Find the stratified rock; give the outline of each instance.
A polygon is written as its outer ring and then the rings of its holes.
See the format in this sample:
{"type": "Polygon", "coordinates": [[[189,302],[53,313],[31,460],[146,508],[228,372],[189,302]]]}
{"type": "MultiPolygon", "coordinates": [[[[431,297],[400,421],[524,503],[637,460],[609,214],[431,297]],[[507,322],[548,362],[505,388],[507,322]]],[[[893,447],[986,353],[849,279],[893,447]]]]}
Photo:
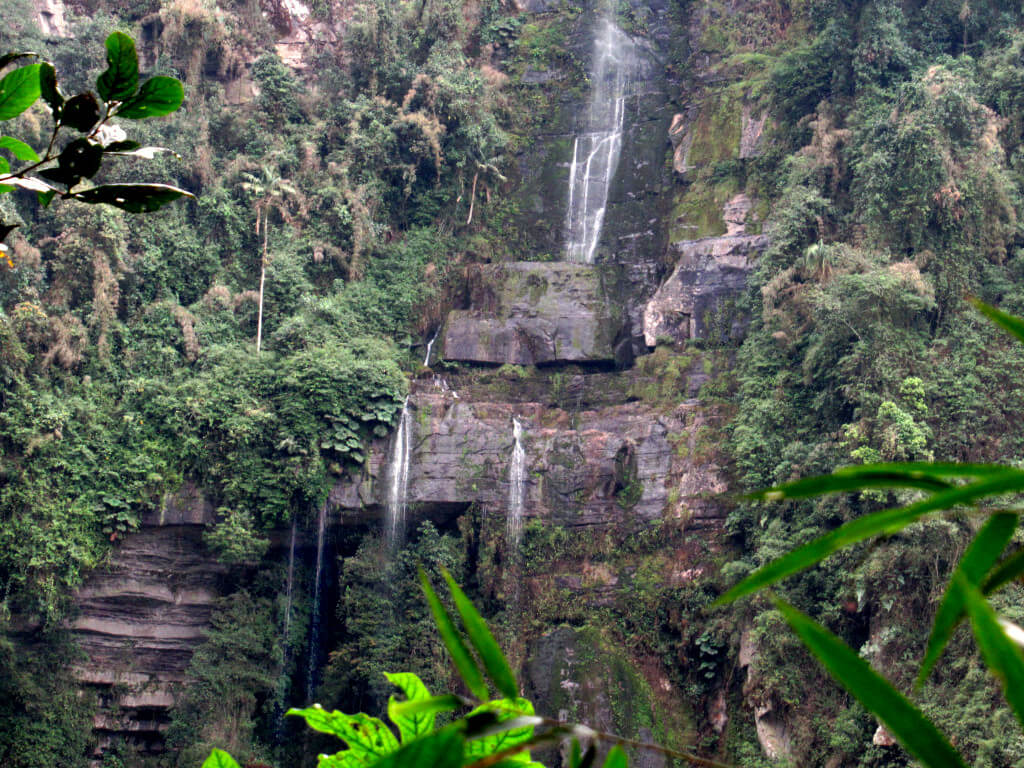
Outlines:
{"type": "Polygon", "coordinates": [[[673,248],[680,257],[674,272],[661,286],[645,307],[643,325],[646,345],[654,347],[662,337],[677,342],[692,338],[738,338],[745,329],[744,319],[729,305],[746,289],[748,276],[756,259],[767,247],[769,240],[766,235],[727,235],[674,243],[673,248]]]}
{"type": "MultiPolygon", "coordinates": [[[[523,425],[523,440],[526,456],[526,515],[564,526],[613,526],[625,520],[683,519],[695,529],[719,526],[725,511],[716,496],[726,489],[722,469],[712,460],[703,459],[697,445],[699,433],[713,426],[711,409],[690,400],[666,414],[639,402],[572,413],[537,403],[465,402],[448,392],[416,392],[408,404],[414,415],[408,501],[414,510],[447,509],[459,512],[473,504],[501,515],[509,507],[509,463],[513,445],[513,416],[523,425]]],[[[330,497],[343,516],[358,514],[369,502],[378,509],[385,505],[388,445],[382,441],[375,445],[362,480],[340,482],[330,497]]]]}
{"type": "Polygon", "coordinates": [[[221,582],[226,571],[208,552],[202,541],[203,526],[213,522],[213,509],[194,486],[186,485],[180,492],[167,498],[161,509],[144,515],[142,529],[126,536],[113,551],[108,566],[91,574],[76,596],[77,614],[70,626],[85,657],[74,669],[81,684],[100,690],[104,704],[95,717],[94,727],[101,737],[127,738],[145,751],[157,752],[162,749],[162,731],[168,726],[174,686],[187,681],[186,671],[194,649],[204,640],[215,600],[222,595],[221,582]]]}
{"type": "Polygon", "coordinates": [[[623,317],[607,299],[599,269],[590,265],[564,263],[516,262],[475,267],[469,275],[470,309],[452,311],[449,315],[444,336],[444,356],[447,360],[526,365],[550,362],[614,362],[616,342],[625,334],[623,317]]]}

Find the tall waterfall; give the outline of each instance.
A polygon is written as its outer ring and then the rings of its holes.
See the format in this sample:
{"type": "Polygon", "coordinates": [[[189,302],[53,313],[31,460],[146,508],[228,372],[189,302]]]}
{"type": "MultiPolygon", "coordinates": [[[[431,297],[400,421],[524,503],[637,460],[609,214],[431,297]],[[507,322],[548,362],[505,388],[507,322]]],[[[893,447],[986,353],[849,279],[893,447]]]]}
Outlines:
{"type": "Polygon", "coordinates": [[[317,682],[316,676],[322,654],[322,626],[321,607],[327,508],[326,502],[320,507],[318,519],[317,548],[310,632],[309,649],[307,671],[307,700],[311,702],[317,682]]]}
{"type": "Polygon", "coordinates": [[[440,333],[442,325],[439,325],[435,332],[428,342],[426,349],[425,357],[423,363],[423,367],[429,367],[432,350],[432,348],[440,333]]]}
{"type": "Polygon", "coordinates": [[[588,110],[580,131],[575,138],[570,172],[568,208],[565,227],[566,260],[577,262],[593,263],[604,220],[609,192],[619,161],[625,124],[626,101],[632,86],[637,83],[642,63],[635,44],[606,14],[601,20],[596,37],[592,78],[593,85],[588,110]]]}
{"type": "Polygon", "coordinates": [[[521,540],[525,502],[526,462],[525,452],[522,442],[523,431],[521,422],[513,416],[513,429],[514,445],[510,467],[509,488],[509,505],[507,521],[507,531],[509,544],[513,552],[517,552],[521,540]]]}
{"type": "Polygon", "coordinates": [[[390,482],[387,499],[385,532],[389,545],[393,548],[401,543],[404,532],[406,515],[411,436],[411,417],[408,407],[409,401],[407,397],[403,405],[397,430],[393,439],[389,464],[389,478],[390,482]]]}

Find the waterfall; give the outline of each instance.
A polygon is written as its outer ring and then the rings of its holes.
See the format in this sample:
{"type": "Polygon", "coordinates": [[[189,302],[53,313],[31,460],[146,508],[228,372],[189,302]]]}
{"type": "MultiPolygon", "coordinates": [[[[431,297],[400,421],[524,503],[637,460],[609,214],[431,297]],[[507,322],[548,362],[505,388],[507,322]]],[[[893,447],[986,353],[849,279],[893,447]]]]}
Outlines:
{"type": "Polygon", "coordinates": [[[407,397],[403,405],[397,430],[393,439],[389,464],[389,476],[390,482],[387,502],[385,531],[388,543],[392,549],[400,544],[404,533],[407,502],[407,493],[410,457],[411,429],[411,417],[408,407],[409,401],[407,397]]]}
{"type": "Polygon", "coordinates": [[[282,647],[287,660],[290,651],[290,626],[292,614],[294,576],[295,551],[296,547],[297,519],[293,514],[291,528],[288,567],[286,585],[286,604],[282,647]]]}
{"type": "Polygon", "coordinates": [[[423,363],[424,368],[429,366],[432,348],[441,330],[440,324],[427,344],[425,357],[423,363]]]}
{"type": "Polygon", "coordinates": [[[630,89],[638,82],[641,60],[635,43],[606,16],[601,19],[595,43],[592,79],[593,85],[588,109],[581,131],[575,138],[570,169],[568,206],[565,228],[565,244],[567,261],[593,263],[604,220],[609,190],[619,162],[625,123],[626,102],[630,89]]]}
{"type": "Polygon", "coordinates": [[[320,507],[318,522],[317,547],[312,610],[310,628],[309,655],[307,669],[307,700],[311,702],[316,684],[317,671],[321,657],[322,633],[321,607],[322,595],[323,568],[327,507],[326,503],[320,507]]]}
{"type": "Polygon", "coordinates": [[[509,503],[507,522],[507,531],[510,548],[516,554],[521,539],[525,501],[526,464],[525,451],[522,444],[522,426],[518,418],[513,417],[513,432],[514,444],[510,468],[509,503]]]}

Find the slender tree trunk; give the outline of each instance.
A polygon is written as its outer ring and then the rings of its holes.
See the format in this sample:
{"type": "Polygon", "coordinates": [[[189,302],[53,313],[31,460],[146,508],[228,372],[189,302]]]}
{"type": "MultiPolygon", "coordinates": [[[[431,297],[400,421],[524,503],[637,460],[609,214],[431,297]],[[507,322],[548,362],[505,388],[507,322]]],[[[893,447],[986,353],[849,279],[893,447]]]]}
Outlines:
{"type": "MultiPolygon", "coordinates": [[[[256,351],[258,355],[261,349],[262,327],[262,319],[264,299],[265,274],[266,270],[268,246],[268,224],[267,217],[263,217],[263,248],[261,262],[261,272],[259,288],[257,332],[257,338],[256,351]]],[[[262,209],[258,209],[257,220],[257,227],[259,227],[262,209]]]]}

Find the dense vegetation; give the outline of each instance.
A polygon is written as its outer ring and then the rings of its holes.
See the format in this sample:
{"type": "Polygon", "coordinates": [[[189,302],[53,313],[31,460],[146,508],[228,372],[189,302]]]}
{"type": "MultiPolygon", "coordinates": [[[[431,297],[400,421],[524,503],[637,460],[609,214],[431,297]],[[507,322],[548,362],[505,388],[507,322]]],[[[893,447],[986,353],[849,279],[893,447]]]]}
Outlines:
{"type": "MultiPolygon", "coordinates": [[[[207,490],[219,514],[207,544],[233,569],[239,589],[218,607],[206,645],[191,661],[195,680],[167,735],[181,765],[194,765],[217,744],[240,758],[283,759],[282,748],[312,754],[280,720],[285,706],[303,697],[302,651],[313,596],[299,594],[286,621],[280,565],[251,569],[268,548],[268,532],[321,506],[334,479],[360,468],[368,438],[387,434],[422,358],[415,346],[438,325],[467,262],[523,256],[516,217],[514,157],[531,149],[524,135],[544,130],[544,100],[486,63],[497,50],[515,72],[579,66],[566,53],[562,16],[538,21],[497,0],[312,2],[313,19],[347,24],[344,45],[329,45],[299,74],[270,47],[279,19],[253,2],[83,2],[70,39],[47,40],[34,28],[29,0],[9,0],[0,48],[37,50],[53,61],[72,91],[95,81],[105,37],[119,27],[139,38],[145,74],[173,74],[187,84],[181,113],[142,125],[140,140],[176,149],[142,168],[118,165],[117,179],[165,179],[198,195],[151,218],[71,205],[41,209],[26,192],[0,197],[0,215],[22,225],[11,239],[11,266],[0,264],[0,620],[38,644],[33,664],[0,639],[0,764],[84,766],[91,704],[50,671],[75,659],[60,632],[75,587],[166,493],[189,481],[207,490]],[[259,273],[266,266],[261,349],[256,349],[259,273]]],[[[730,4],[672,1],[673,14],[703,19],[668,64],[689,89],[701,90],[713,136],[733,136],[740,99],[767,110],[773,119],[764,155],[742,159],[712,142],[700,148],[701,167],[673,190],[682,213],[713,235],[716,205],[741,188],[752,196],[773,240],[745,299],[752,325],[739,349],[685,351],[736,362],[704,391],[733,415],[727,445],[739,488],[753,490],[851,463],[907,459],[1020,460],[1023,353],[963,304],[967,294],[1024,313],[1021,187],[1024,177],[1024,18],[997,0],[818,0],[730,4]]],[[[696,723],[704,747],[749,768],[765,764],[750,725],[750,704],[769,707],[790,723],[795,765],[904,766],[909,759],[896,748],[870,744],[877,722],[828,683],[769,604],[710,609],[719,589],[798,544],[894,499],[878,492],[812,502],[740,502],[727,523],[735,557],[724,558],[721,581],[665,586],[658,574],[683,534],[670,525],[614,541],[528,526],[523,561],[539,570],[559,557],[636,560],[622,605],[588,616],[564,593],[545,594],[523,626],[497,615],[511,643],[560,623],[628,638],[631,648],[665,666],[699,712],[715,691],[726,690],[732,715],[723,735],[696,723]],[[741,636],[758,651],[745,686],[734,671],[741,636]]],[[[355,526],[341,543],[332,619],[341,632],[324,671],[321,700],[349,711],[382,712],[390,692],[381,671],[413,670],[433,689],[447,689],[449,676],[413,578],[418,561],[447,566],[492,616],[505,604],[493,542],[466,521],[458,530],[423,523],[396,558],[384,558],[374,533],[355,526]]],[[[881,544],[850,550],[785,583],[784,597],[843,636],[891,677],[910,684],[936,602],[974,523],[952,518],[913,527],[881,544]]],[[[965,635],[959,635],[919,702],[977,766],[1011,766],[1024,760],[1024,739],[1006,736],[1010,718],[965,635]]],[[[639,365],[667,375],[655,399],[666,407],[685,398],[684,364],[663,347],[639,365]]],[[[46,144],[46,114],[35,110],[18,121],[16,135],[46,144]]],[[[1010,591],[998,607],[1020,620],[1019,595],[1010,591]]],[[[104,765],[132,764],[128,748],[107,752],[104,765]]],[[[622,10],[633,30],[643,33],[642,15],[622,10]]]]}

